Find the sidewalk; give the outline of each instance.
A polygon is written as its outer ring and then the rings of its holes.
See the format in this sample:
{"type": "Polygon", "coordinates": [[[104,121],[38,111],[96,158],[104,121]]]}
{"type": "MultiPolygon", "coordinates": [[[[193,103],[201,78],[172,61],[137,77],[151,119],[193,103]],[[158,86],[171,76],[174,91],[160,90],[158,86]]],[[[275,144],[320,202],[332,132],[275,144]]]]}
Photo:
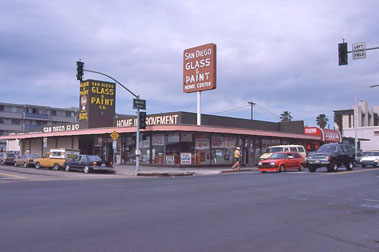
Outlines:
{"type": "Polygon", "coordinates": [[[206,175],[210,175],[226,173],[235,173],[257,171],[257,167],[243,167],[238,171],[234,170],[230,167],[190,167],[185,168],[177,167],[155,166],[140,166],[138,172],[136,172],[136,165],[119,165],[115,165],[116,174],[131,176],[151,176],[155,177],[172,176],[189,176],[206,175]]]}

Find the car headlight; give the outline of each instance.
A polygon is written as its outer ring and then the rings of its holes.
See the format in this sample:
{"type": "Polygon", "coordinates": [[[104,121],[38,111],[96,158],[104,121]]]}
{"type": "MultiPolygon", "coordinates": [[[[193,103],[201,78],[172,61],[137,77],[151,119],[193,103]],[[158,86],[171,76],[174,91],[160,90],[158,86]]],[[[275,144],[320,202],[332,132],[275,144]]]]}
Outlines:
{"type": "Polygon", "coordinates": [[[262,164],[262,162],[259,162],[258,165],[261,166],[262,164]]]}
{"type": "Polygon", "coordinates": [[[270,166],[275,166],[275,162],[270,162],[270,166]]]}

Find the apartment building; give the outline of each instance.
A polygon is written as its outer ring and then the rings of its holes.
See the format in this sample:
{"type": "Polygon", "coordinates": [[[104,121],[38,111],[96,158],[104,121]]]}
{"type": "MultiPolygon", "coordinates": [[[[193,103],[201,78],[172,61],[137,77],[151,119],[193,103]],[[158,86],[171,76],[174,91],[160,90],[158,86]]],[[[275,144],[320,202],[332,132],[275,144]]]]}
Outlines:
{"type": "Polygon", "coordinates": [[[342,131],[343,137],[355,138],[355,132],[357,132],[357,137],[359,140],[359,149],[363,151],[379,150],[379,106],[374,106],[371,110],[366,101],[360,101],[357,105],[352,107],[352,109],[340,110],[334,111],[335,124],[335,128],[342,131]]]}
{"type": "MultiPolygon", "coordinates": [[[[43,126],[47,126],[56,124],[77,122],[78,114],[78,108],[56,108],[52,107],[22,104],[0,103],[0,135],[7,135],[11,133],[26,131],[40,130],[43,126]]],[[[6,141],[0,139],[0,150],[5,150],[6,146],[6,141]]]]}

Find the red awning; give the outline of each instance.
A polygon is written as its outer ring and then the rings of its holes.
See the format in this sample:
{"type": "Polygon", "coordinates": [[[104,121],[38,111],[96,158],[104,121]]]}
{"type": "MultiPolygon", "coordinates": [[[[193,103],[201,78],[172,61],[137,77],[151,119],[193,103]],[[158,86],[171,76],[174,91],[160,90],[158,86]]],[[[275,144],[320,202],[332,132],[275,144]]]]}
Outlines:
{"type": "MultiPolygon", "coordinates": [[[[152,131],[156,132],[161,131],[174,131],[197,132],[228,134],[248,135],[255,136],[263,136],[276,137],[289,138],[309,140],[320,140],[320,138],[316,136],[288,133],[256,130],[250,129],[230,128],[211,126],[183,125],[158,125],[154,126],[147,126],[147,130],[140,130],[143,131],[152,131]]],[[[69,136],[92,135],[96,135],[109,134],[115,131],[118,133],[131,133],[136,132],[136,127],[111,127],[109,128],[100,128],[84,129],[73,131],[50,132],[26,133],[21,134],[4,136],[0,136],[0,140],[9,140],[22,139],[37,138],[58,137],[69,136]]]]}

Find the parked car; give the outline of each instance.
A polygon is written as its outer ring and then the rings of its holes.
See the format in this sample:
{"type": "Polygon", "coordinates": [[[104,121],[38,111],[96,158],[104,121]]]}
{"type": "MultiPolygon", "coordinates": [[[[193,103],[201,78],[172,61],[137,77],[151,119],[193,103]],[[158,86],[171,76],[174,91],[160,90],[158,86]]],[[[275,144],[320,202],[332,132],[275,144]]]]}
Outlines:
{"type": "Polygon", "coordinates": [[[355,163],[356,165],[360,165],[361,163],[361,159],[365,156],[371,152],[358,152],[355,157],[355,163]]]}
{"type": "Polygon", "coordinates": [[[82,171],[87,174],[88,173],[95,171],[106,171],[114,173],[115,172],[113,166],[112,162],[108,162],[103,160],[97,155],[80,155],[75,158],[69,161],[66,161],[64,164],[65,171],[68,172],[72,170],[78,170],[82,171]]]}
{"type": "Polygon", "coordinates": [[[374,151],[376,152],[367,152],[367,154],[360,159],[362,160],[360,160],[362,168],[371,166],[372,167],[378,167],[379,165],[379,151],[374,151]]]}
{"type": "Polygon", "coordinates": [[[60,167],[64,167],[64,162],[78,156],[80,152],[78,151],[80,150],[57,149],[51,149],[49,153],[48,153],[42,158],[38,158],[34,160],[34,164],[37,169],[41,168],[42,167],[47,168],[51,168],[54,170],[59,170],[60,167]]]}
{"type": "Polygon", "coordinates": [[[25,154],[15,159],[14,166],[22,166],[26,168],[27,167],[34,166],[34,163],[35,159],[40,158],[40,155],[32,154],[25,154]]]}
{"type": "Polygon", "coordinates": [[[344,165],[346,168],[346,170],[352,170],[354,166],[355,156],[354,150],[352,146],[348,144],[335,143],[325,144],[319,147],[318,151],[308,154],[308,168],[310,172],[315,172],[317,168],[326,167],[328,172],[337,171],[339,167],[344,165]]]}
{"type": "Polygon", "coordinates": [[[305,159],[299,153],[295,152],[278,152],[276,153],[272,153],[269,159],[263,160],[258,163],[258,167],[260,172],[264,173],[267,171],[272,171],[283,172],[287,170],[293,169],[301,171],[304,170],[305,164],[305,159]]]}
{"type": "Polygon", "coordinates": [[[271,146],[264,150],[264,153],[260,156],[260,160],[264,160],[269,158],[270,157],[272,153],[279,152],[296,152],[303,156],[303,157],[306,161],[307,156],[305,148],[301,145],[279,145],[275,146],[271,146]]]}
{"type": "Polygon", "coordinates": [[[0,161],[1,165],[14,165],[14,163],[16,156],[14,153],[2,152],[0,154],[0,161]]]}

